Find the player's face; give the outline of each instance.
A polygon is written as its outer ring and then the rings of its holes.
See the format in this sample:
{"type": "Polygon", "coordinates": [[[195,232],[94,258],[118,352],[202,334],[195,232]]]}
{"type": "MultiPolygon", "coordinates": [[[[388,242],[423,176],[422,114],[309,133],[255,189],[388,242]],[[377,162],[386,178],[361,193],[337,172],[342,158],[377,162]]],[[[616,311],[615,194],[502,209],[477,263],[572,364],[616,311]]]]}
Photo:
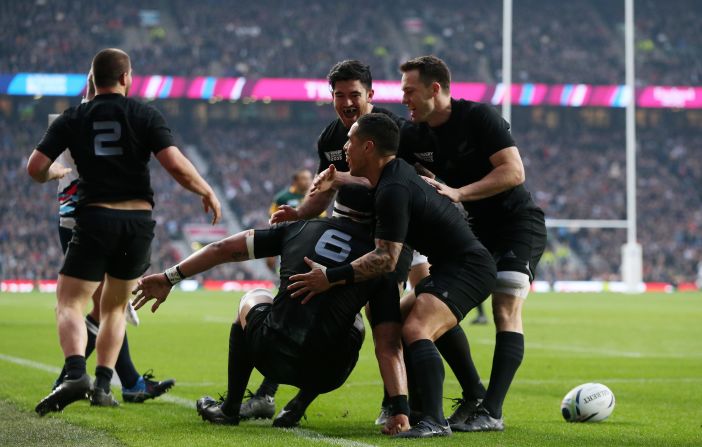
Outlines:
{"type": "Polygon", "coordinates": [[[332,92],[334,108],[337,114],[346,128],[350,128],[356,121],[361,116],[370,112],[371,108],[371,102],[373,94],[373,90],[367,90],[359,80],[348,80],[344,81],[337,81],[332,92]]]}
{"type": "Polygon", "coordinates": [[[344,150],[346,155],[346,160],[348,164],[351,175],[358,176],[364,176],[365,172],[364,171],[365,164],[364,150],[365,142],[360,141],[360,139],[357,134],[358,124],[354,123],[351,127],[348,133],[349,138],[344,146],[344,150]]]}
{"type": "Polygon", "coordinates": [[[312,181],[312,176],[310,171],[303,171],[298,173],[295,181],[295,188],[300,192],[306,192],[310,188],[312,181]]]}
{"type": "Polygon", "coordinates": [[[435,94],[432,85],[427,86],[422,83],[420,79],[418,70],[411,70],[402,74],[401,86],[403,93],[403,98],[402,103],[408,107],[411,121],[417,123],[427,121],[434,110],[434,100],[435,94]]]}

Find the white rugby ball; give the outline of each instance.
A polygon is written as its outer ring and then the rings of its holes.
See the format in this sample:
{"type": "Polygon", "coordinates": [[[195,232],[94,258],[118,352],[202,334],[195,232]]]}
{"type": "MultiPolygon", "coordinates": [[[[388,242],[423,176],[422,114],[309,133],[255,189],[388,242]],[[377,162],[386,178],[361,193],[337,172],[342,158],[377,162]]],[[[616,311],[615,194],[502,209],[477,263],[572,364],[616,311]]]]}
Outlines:
{"type": "Polygon", "coordinates": [[[615,405],[615,398],[611,390],[605,385],[598,383],[585,383],[574,388],[567,393],[562,402],[561,407],[561,412],[565,420],[569,422],[595,422],[604,420],[611,415],[615,405]]]}

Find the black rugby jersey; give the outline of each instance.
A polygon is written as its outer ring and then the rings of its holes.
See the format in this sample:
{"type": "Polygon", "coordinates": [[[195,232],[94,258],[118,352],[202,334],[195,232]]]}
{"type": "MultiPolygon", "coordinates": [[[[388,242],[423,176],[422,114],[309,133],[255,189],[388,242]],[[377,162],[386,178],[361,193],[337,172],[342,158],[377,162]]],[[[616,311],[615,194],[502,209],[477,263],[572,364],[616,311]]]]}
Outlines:
{"type": "Polygon", "coordinates": [[[383,169],[375,193],[375,212],[376,218],[375,237],[384,240],[409,244],[428,258],[430,264],[438,264],[457,259],[471,252],[484,249],[473,233],[460,211],[448,198],[439,194],[436,190],[417,175],[414,168],[402,159],[393,159],[383,169]]]}
{"type": "Polygon", "coordinates": [[[153,191],[151,187],[148,163],[151,155],[174,144],[171,132],[160,112],[154,108],[119,94],[105,94],[96,96],[92,101],[68,109],[51,124],[36,149],[54,161],[67,147],[74,160],[80,177],[78,185],[78,207],[97,202],[113,202],[136,199],[143,199],[153,204],[153,191]]]}
{"type": "Polygon", "coordinates": [[[280,278],[280,289],[274,300],[272,309],[265,323],[269,328],[288,340],[293,349],[322,351],[336,345],[340,337],[346,337],[356,315],[369,300],[373,315],[378,315],[381,320],[387,317],[381,313],[388,311],[387,300],[394,300],[395,307],[399,301],[396,282],[389,276],[349,285],[336,286],[314,297],[305,304],[301,304],[302,298],[290,298],[291,292],[287,291],[291,275],[310,272],[304,260],[305,256],[327,267],[334,267],[349,263],[374,249],[374,242],[371,236],[371,225],[357,223],[345,218],[323,218],[275,225],[268,229],[254,231],[254,250],[256,258],[281,255],[280,278]],[[388,288],[385,293],[379,293],[383,286],[388,288]]]}
{"type": "MultiPolygon", "coordinates": [[[[510,126],[492,106],[486,104],[452,98],[450,119],[445,123],[436,127],[430,127],[425,123],[406,125],[401,128],[402,142],[399,156],[411,163],[419,162],[430,170],[449,186],[457,188],[480,180],[493,170],[489,158],[498,151],[516,145],[509,131],[510,126]]],[[[493,196],[472,202],[462,202],[472,219],[483,220],[495,220],[527,208],[537,208],[530,195],[523,184],[493,196]]]]}
{"type": "MultiPolygon", "coordinates": [[[[319,160],[318,174],[333,164],[339,172],[348,172],[349,168],[343,148],[348,139],[348,135],[349,129],[345,127],[341,119],[337,118],[326,127],[318,138],[317,145],[319,160]]],[[[337,201],[342,205],[353,208],[354,201],[352,197],[354,194],[363,193],[368,189],[358,185],[344,185],[338,190],[337,201]]],[[[382,113],[390,117],[400,127],[405,120],[399,117],[389,110],[374,106],[371,113],[382,113]]]]}

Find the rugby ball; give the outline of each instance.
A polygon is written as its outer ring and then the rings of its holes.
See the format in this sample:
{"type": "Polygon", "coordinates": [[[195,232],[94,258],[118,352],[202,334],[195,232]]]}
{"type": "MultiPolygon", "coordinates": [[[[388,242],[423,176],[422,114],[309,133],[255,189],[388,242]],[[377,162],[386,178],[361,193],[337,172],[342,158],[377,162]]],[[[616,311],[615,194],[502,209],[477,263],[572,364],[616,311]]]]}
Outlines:
{"type": "Polygon", "coordinates": [[[574,388],[567,393],[561,404],[561,412],[565,420],[569,422],[595,422],[604,420],[611,415],[615,405],[615,398],[611,390],[605,385],[598,383],[585,383],[574,388]]]}

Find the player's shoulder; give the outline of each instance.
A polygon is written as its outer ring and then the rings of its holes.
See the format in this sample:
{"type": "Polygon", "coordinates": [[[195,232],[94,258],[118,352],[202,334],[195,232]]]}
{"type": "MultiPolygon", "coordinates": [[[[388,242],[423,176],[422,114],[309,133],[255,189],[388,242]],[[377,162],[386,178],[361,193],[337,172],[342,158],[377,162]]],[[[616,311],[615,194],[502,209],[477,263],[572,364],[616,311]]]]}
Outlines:
{"type": "Polygon", "coordinates": [[[414,168],[404,160],[399,158],[395,158],[387,164],[384,168],[376,189],[377,191],[390,185],[401,185],[406,186],[416,175],[414,168]]]}
{"type": "Polygon", "coordinates": [[[329,123],[322,131],[318,139],[318,148],[321,149],[326,145],[332,142],[338,136],[340,132],[347,132],[343,125],[340,119],[336,118],[336,119],[329,123]]]}
{"type": "Polygon", "coordinates": [[[482,120],[493,117],[500,115],[495,108],[490,104],[481,102],[477,102],[463,99],[452,99],[452,109],[451,113],[462,117],[463,118],[471,120],[482,120]]]}

